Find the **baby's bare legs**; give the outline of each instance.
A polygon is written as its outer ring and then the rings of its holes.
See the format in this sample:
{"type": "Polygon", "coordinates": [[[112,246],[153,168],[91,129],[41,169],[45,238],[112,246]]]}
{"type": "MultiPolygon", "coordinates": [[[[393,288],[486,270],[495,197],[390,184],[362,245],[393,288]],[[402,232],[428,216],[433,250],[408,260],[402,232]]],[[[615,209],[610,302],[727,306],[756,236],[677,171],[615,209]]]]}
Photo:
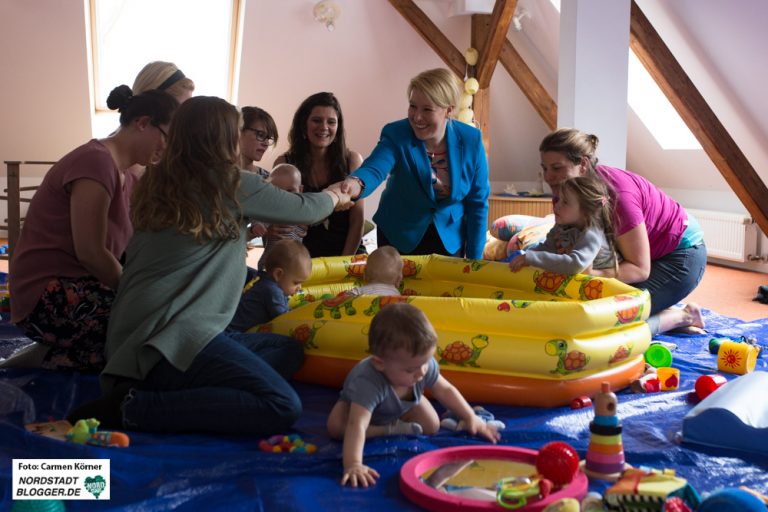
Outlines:
{"type": "MultiPolygon", "coordinates": [[[[429,435],[436,433],[440,426],[438,416],[434,408],[426,398],[422,397],[419,403],[400,419],[391,424],[383,425],[369,425],[366,431],[366,438],[400,434],[411,435],[419,435],[423,433],[429,435]]],[[[328,417],[327,428],[330,438],[342,440],[346,429],[350,407],[349,402],[337,401],[328,417]]]]}
{"type": "Polygon", "coordinates": [[[400,418],[405,422],[413,422],[418,424],[422,427],[424,435],[431,435],[437,432],[440,427],[440,420],[436,411],[430,402],[426,397],[422,396],[418,404],[400,418]]]}

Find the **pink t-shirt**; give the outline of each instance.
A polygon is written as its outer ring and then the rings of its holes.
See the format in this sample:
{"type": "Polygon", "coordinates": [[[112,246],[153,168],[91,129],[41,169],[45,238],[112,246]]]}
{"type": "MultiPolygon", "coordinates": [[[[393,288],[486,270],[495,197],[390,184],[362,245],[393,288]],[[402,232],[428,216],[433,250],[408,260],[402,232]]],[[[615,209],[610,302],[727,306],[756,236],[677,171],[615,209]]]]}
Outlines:
{"type": "Polygon", "coordinates": [[[596,170],[615,191],[614,212],[616,235],[620,236],[644,222],[647,230],[652,261],[663,257],[677,248],[687,227],[687,215],[683,207],[646,179],[636,174],[623,170],[602,165],[597,165],[596,170]]]}
{"type": "Polygon", "coordinates": [[[128,212],[128,198],[119,178],[119,172],[108,149],[99,140],[92,140],[66,155],[48,171],[30,204],[19,241],[12,254],[10,282],[12,321],[17,322],[27,317],[32,311],[39,300],[48,282],[55,277],[82,277],[90,274],[80,263],[75,252],[71,226],[69,186],[78,179],[90,179],[102,184],[112,200],[109,207],[106,240],[106,247],[116,258],[120,258],[132,233],[128,212]]]}

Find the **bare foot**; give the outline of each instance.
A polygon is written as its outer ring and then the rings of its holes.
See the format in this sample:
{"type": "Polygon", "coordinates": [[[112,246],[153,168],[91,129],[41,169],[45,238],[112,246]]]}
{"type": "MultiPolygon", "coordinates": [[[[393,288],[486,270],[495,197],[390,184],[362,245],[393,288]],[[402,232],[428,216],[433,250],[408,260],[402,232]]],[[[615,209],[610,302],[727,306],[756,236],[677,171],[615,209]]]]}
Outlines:
{"type": "Polygon", "coordinates": [[[707,332],[704,327],[704,324],[700,308],[697,303],[690,303],[684,307],[682,311],[683,315],[682,321],[682,325],[674,329],[675,332],[690,334],[706,334],[707,332]]]}
{"type": "Polygon", "coordinates": [[[684,312],[690,316],[691,321],[690,326],[699,328],[704,330],[704,322],[702,317],[701,310],[699,305],[695,303],[690,303],[684,307],[684,312]]]}
{"type": "Polygon", "coordinates": [[[696,303],[691,303],[682,308],[672,307],[664,310],[658,313],[659,322],[658,331],[660,333],[671,331],[690,334],[706,334],[700,307],[696,303]]]}

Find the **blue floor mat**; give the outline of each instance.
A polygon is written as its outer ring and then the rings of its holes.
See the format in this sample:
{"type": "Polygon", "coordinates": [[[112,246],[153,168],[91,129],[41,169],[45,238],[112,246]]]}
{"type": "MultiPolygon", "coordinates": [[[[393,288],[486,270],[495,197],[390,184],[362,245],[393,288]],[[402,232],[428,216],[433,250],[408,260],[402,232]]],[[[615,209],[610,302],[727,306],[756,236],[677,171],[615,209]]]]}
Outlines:
{"type": "MultiPolygon", "coordinates": [[[[435,436],[397,436],[368,440],[365,449],[365,461],[381,473],[379,484],[369,489],[342,488],[337,482],[341,474],[341,443],[329,440],[325,432],[325,419],[337,397],[337,390],[297,383],[305,411],[294,429],[304,440],[319,446],[315,455],[263,453],[258,446],[259,438],[197,435],[158,435],[130,432],[131,446],[126,449],[110,449],[70,444],[27,433],[22,426],[21,414],[0,415],[0,510],[11,509],[11,458],[109,458],[111,462],[111,501],[65,501],[67,511],[102,510],[164,511],[169,510],[210,511],[420,510],[405,499],[398,488],[400,468],[410,457],[436,448],[483,443],[464,434],[442,430],[435,436]]],[[[680,391],[635,395],[626,390],[619,393],[618,415],[623,425],[623,441],[627,462],[637,467],[673,468],[702,494],[722,487],[742,485],[768,493],[768,459],[743,453],[680,444],[678,440],[683,417],[693,406],[685,400],[698,376],[716,372],[716,359],[707,350],[708,339],[715,336],[754,336],[760,341],[768,339],[768,319],[747,323],[705,311],[708,336],[666,335],[657,338],[677,345],[673,365],[681,370],[680,391]]],[[[568,441],[584,457],[589,440],[588,426],[593,417],[593,409],[572,410],[568,408],[542,409],[486,405],[488,409],[507,424],[501,444],[535,449],[552,440],[568,441]]],[[[99,395],[96,376],[29,370],[0,370],[0,383],[15,384],[34,400],[37,421],[62,418],[72,407],[99,395]]],[[[768,356],[758,359],[758,371],[768,371],[768,356]]],[[[607,483],[590,482],[590,489],[601,492],[607,488],[607,483]]],[[[13,328],[7,328],[0,337],[14,339],[13,328]]]]}

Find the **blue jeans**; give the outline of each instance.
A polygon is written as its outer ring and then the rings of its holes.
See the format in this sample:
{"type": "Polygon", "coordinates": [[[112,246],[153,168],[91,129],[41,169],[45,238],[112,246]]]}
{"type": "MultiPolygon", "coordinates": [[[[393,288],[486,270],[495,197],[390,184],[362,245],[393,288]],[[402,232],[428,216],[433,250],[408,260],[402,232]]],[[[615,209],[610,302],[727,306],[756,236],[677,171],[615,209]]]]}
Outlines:
{"type": "Polygon", "coordinates": [[[145,379],[133,386],[122,406],[124,425],[129,428],[158,432],[185,432],[202,431],[212,433],[266,435],[285,432],[299,417],[302,409],[299,397],[287,381],[302,365],[304,356],[302,345],[290,337],[268,333],[228,333],[218,334],[194,359],[189,369],[181,372],[164,359],[151,370],[145,379]]]}
{"type": "Polygon", "coordinates": [[[632,284],[634,287],[649,290],[651,297],[651,315],[654,315],[678,303],[694,290],[702,278],[706,267],[707,252],[704,243],[696,246],[684,249],[678,249],[663,257],[652,262],[650,276],[646,281],[632,284]]]}

